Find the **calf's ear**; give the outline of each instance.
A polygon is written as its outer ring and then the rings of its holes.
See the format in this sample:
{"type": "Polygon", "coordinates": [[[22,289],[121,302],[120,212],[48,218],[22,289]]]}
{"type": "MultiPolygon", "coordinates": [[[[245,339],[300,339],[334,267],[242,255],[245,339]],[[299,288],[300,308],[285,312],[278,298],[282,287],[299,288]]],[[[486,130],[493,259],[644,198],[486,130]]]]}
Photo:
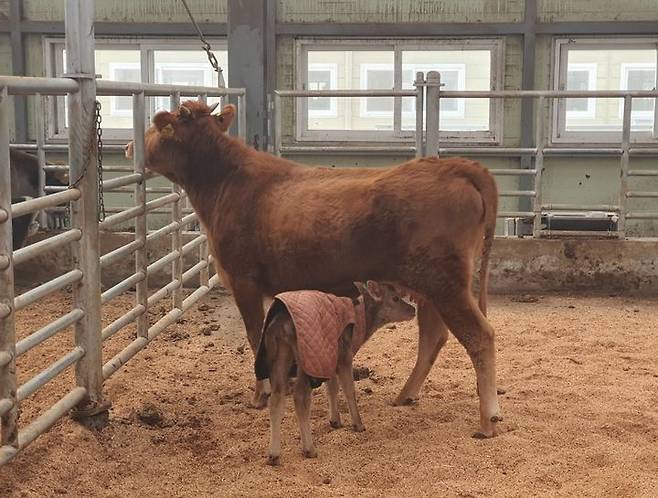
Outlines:
{"type": "Polygon", "coordinates": [[[228,131],[235,117],[236,111],[236,107],[231,104],[227,104],[222,110],[220,114],[213,116],[220,127],[224,132],[228,131]]]}
{"type": "Polygon", "coordinates": [[[364,295],[368,293],[368,292],[365,285],[361,282],[353,282],[354,286],[356,287],[360,294],[364,295]]]}
{"type": "Polygon", "coordinates": [[[380,301],[383,299],[382,290],[380,286],[377,282],[370,280],[366,281],[366,287],[367,291],[375,301],[380,301]]]}

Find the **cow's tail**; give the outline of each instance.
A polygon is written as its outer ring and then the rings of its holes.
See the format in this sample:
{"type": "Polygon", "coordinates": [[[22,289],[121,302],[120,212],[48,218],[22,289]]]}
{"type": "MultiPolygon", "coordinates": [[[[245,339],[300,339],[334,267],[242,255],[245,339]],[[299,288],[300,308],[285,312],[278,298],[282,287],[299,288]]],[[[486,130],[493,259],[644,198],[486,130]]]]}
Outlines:
{"type": "Polygon", "coordinates": [[[493,175],[483,168],[480,173],[472,175],[470,179],[480,193],[482,199],[483,209],[484,235],[481,258],[479,276],[480,285],[479,296],[479,308],[486,317],[487,311],[488,283],[489,278],[488,265],[496,227],[498,203],[498,193],[496,184],[493,175]]]}

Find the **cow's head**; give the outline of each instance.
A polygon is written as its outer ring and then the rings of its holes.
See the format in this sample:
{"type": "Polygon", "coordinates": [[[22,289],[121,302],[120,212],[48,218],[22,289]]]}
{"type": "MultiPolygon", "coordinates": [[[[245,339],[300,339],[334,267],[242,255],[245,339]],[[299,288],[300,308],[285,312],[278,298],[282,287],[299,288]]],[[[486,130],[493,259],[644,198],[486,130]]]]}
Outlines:
{"type": "MultiPolygon", "coordinates": [[[[184,168],[189,167],[190,151],[202,144],[204,140],[211,141],[219,134],[225,134],[230,127],[235,116],[236,108],[232,105],[226,105],[219,114],[211,114],[216,110],[217,104],[209,106],[204,103],[196,101],[186,101],[174,112],[161,111],[154,116],[152,124],[145,133],[145,165],[150,169],[162,174],[174,181],[180,182],[184,168]]],[[[126,157],[133,158],[133,141],[125,147],[126,157]]]]}

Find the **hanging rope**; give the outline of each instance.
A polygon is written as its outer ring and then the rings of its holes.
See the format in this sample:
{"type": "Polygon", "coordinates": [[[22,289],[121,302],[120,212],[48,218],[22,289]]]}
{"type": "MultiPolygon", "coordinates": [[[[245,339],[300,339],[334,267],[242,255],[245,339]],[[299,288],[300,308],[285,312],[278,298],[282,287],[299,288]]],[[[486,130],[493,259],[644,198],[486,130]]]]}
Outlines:
{"type": "Polygon", "coordinates": [[[206,52],[209,62],[218,75],[218,86],[221,88],[225,88],[225,84],[223,75],[223,71],[216,58],[209,43],[205,38],[200,28],[194,18],[186,0],[181,0],[193,25],[197,32],[202,45],[202,49],[206,52]]]}

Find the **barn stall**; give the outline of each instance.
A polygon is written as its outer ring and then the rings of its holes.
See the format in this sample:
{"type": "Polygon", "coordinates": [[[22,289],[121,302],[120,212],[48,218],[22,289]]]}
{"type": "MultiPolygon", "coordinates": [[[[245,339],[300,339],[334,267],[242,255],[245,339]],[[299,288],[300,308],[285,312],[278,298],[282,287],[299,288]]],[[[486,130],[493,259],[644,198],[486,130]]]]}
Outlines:
{"type": "Polygon", "coordinates": [[[651,496],[658,485],[657,414],[655,222],[656,176],[656,19],[650,2],[637,0],[621,14],[611,1],[588,22],[594,2],[483,2],[415,7],[405,1],[343,2],[341,6],[299,1],[255,2],[189,1],[192,24],[183,4],[161,7],[152,2],[32,1],[7,1],[3,28],[13,76],[0,76],[0,208],[2,288],[0,351],[1,491],[11,496],[171,494],[175,495],[400,494],[600,495],[651,496]],[[318,392],[312,417],[321,457],[310,462],[295,453],[297,434],[290,412],[285,429],[286,460],[280,470],[264,466],[268,414],[248,408],[253,365],[238,312],[213,271],[206,240],[182,190],[144,169],[142,132],[153,113],[190,97],[235,102],[240,114],[235,132],[253,146],[309,164],[379,167],[426,155],[463,155],[478,159],[495,174],[501,194],[500,223],[493,255],[491,320],[497,332],[500,396],[505,420],[498,438],[486,442],[471,439],[477,401],[473,372],[465,352],[450,340],[424,385],[418,402],[408,407],[390,407],[415,359],[416,325],[404,324],[379,332],[359,356],[359,400],[368,431],[363,435],[328,429],[324,396],[318,392]],[[40,197],[12,204],[9,148],[37,152],[40,197]],[[11,219],[38,211],[42,230],[22,248],[12,248],[11,219]],[[199,47],[196,27],[209,37],[229,86],[199,47]],[[45,171],[68,171],[70,187],[46,186],[45,171]],[[121,156],[123,145],[135,136],[135,161],[131,166],[121,156]]]}

